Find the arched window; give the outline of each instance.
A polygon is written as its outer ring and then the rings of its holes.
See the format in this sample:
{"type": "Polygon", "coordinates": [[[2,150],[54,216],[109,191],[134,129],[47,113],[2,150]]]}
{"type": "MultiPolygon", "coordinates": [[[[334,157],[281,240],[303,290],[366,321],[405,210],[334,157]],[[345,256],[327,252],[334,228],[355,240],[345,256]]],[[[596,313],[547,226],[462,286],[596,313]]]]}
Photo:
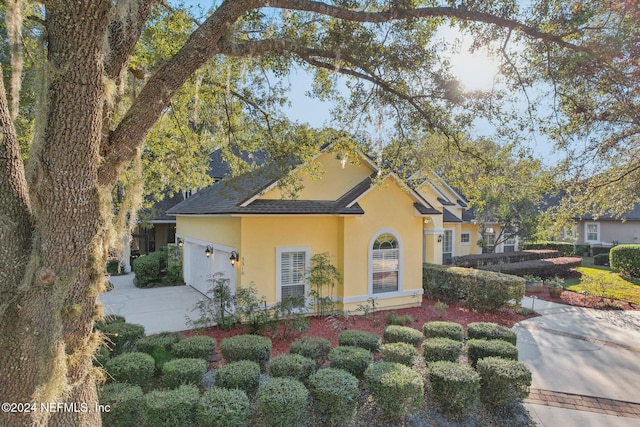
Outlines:
{"type": "Polygon", "coordinates": [[[390,233],[382,233],[373,242],[371,250],[372,282],[372,293],[374,294],[399,291],[400,255],[400,247],[397,239],[390,233]]]}

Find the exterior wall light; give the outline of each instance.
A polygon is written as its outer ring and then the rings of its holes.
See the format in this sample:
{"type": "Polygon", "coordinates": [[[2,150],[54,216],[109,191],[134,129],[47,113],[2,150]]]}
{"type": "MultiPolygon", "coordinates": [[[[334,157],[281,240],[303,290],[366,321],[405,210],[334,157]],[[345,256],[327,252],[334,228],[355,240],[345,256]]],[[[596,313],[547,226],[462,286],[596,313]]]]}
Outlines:
{"type": "Polygon", "coordinates": [[[213,248],[212,247],[208,245],[206,248],[205,253],[206,257],[209,258],[213,252],[213,248]]]}
{"type": "Polygon", "coordinates": [[[443,239],[443,235],[441,234],[439,234],[437,240],[438,243],[441,243],[443,239]]]}
{"type": "Polygon", "coordinates": [[[235,265],[236,262],[239,261],[239,255],[236,251],[232,251],[231,254],[230,259],[229,257],[232,266],[235,265]]]}
{"type": "Polygon", "coordinates": [[[181,238],[179,238],[177,244],[178,242],[178,245],[181,249],[184,245],[184,240],[181,238]]]}

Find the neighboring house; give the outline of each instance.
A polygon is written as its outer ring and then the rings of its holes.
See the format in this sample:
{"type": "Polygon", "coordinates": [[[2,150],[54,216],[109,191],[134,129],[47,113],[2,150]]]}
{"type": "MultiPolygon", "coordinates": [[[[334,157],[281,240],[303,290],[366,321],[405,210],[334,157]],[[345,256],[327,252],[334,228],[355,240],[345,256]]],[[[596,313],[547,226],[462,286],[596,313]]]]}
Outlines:
{"type": "MultiPolygon", "coordinates": [[[[422,291],[422,265],[424,261],[440,263],[458,249],[463,250],[462,235],[474,233],[462,219],[464,200],[441,180],[425,179],[417,189],[411,188],[394,174],[379,176],[380,171],[367,156],[359,154],[359,161],[350,163],[342,162],[330,148],[325,149],[314,159],[324,171],[320,179],[314,179],[301,167],[292,172],[304,185],[294,200],[278,187],[282,181],[271,174],[268,167],[263,167],[250,174],[223,180],[196,194],[166,212],[176,217],[176,233],[183,246],[184,281],[204,293],[209,287],[209,280],[214,273],[221,273],[229,279],[232,290],[254,284],[270,305],[289,295],[309,296],[307,276],[312,255],[326,252],[341,274],[342,282],[335,290],[340,309],[353,310],[375,297],[377,307],[385,308],[420,305],[422,291]]],[[[475,237],[469,236],[465,239],[472,243],[475,237]]]]}
{"type": "Polygon", "coordinates": [[[587,215],[576,219],[576,234],[577,244],[584,244],[592,246],[613,246],[619,244],[640,244],[640,203],[636,203],[633,209],[620,217],[614,217],[607,215],[603,215],[596,218],[590,215],[587,215]]]}
{"type": "MultiPolygon", "coordinates": [[[[611,247],[620,244],[640,244],[640,203],[635,203],[633,209],[620,216],[613,216],[606,214],[598,216],[590,215],[585,215],[574,218],[575,223],[573,227],[565,231],[562,236],[556,236],[557,240],[574,242],[577,245],[588,245],[592,247],[611,247]]],[[[559,205],[561,201],[560,197],[546,197],[544,204],[543,210],[559,205]]]]}

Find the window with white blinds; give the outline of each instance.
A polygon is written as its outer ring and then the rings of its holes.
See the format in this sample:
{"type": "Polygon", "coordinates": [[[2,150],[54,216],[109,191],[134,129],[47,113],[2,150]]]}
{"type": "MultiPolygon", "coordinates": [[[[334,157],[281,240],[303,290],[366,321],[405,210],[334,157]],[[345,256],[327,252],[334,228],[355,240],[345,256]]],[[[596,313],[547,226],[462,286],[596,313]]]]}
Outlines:
{"type": "Polygon", "coordinates": [[[374,294],[398,291],[399,275],[399,246],[397,240],[392,234],[384,233],[374,241],[371,254],[372,272],[372,291],[374,294]]]}
{"type": "Polygon", "coordinates": [[[305,297],[305,284],[306,262],[307,254],[302,251],[297,251],[295,252],[282,252],[280,259],[280,267],[281,274],[280,278],[281,288],[281,299],[288,297],[305,297]]]}

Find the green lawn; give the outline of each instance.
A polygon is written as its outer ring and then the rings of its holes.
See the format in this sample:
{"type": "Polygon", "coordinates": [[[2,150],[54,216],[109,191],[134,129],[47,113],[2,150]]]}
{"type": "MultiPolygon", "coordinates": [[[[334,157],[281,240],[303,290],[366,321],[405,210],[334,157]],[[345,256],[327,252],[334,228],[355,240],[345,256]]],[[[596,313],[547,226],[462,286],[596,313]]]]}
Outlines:
{"type": "Polygon", "coordinates": [[[608,267],[598,266],[594,266],[587,262],[588,267],[578,267],[576,270],[582,274],[581,278],[570,279],[565,282],[565,288],[572,291],[580,292],[587,291],[592,295],[619,300],[625,301],[640,305],[640,279],[627,279],[622,277],[618,274],[611,271],[608,267]]]}

